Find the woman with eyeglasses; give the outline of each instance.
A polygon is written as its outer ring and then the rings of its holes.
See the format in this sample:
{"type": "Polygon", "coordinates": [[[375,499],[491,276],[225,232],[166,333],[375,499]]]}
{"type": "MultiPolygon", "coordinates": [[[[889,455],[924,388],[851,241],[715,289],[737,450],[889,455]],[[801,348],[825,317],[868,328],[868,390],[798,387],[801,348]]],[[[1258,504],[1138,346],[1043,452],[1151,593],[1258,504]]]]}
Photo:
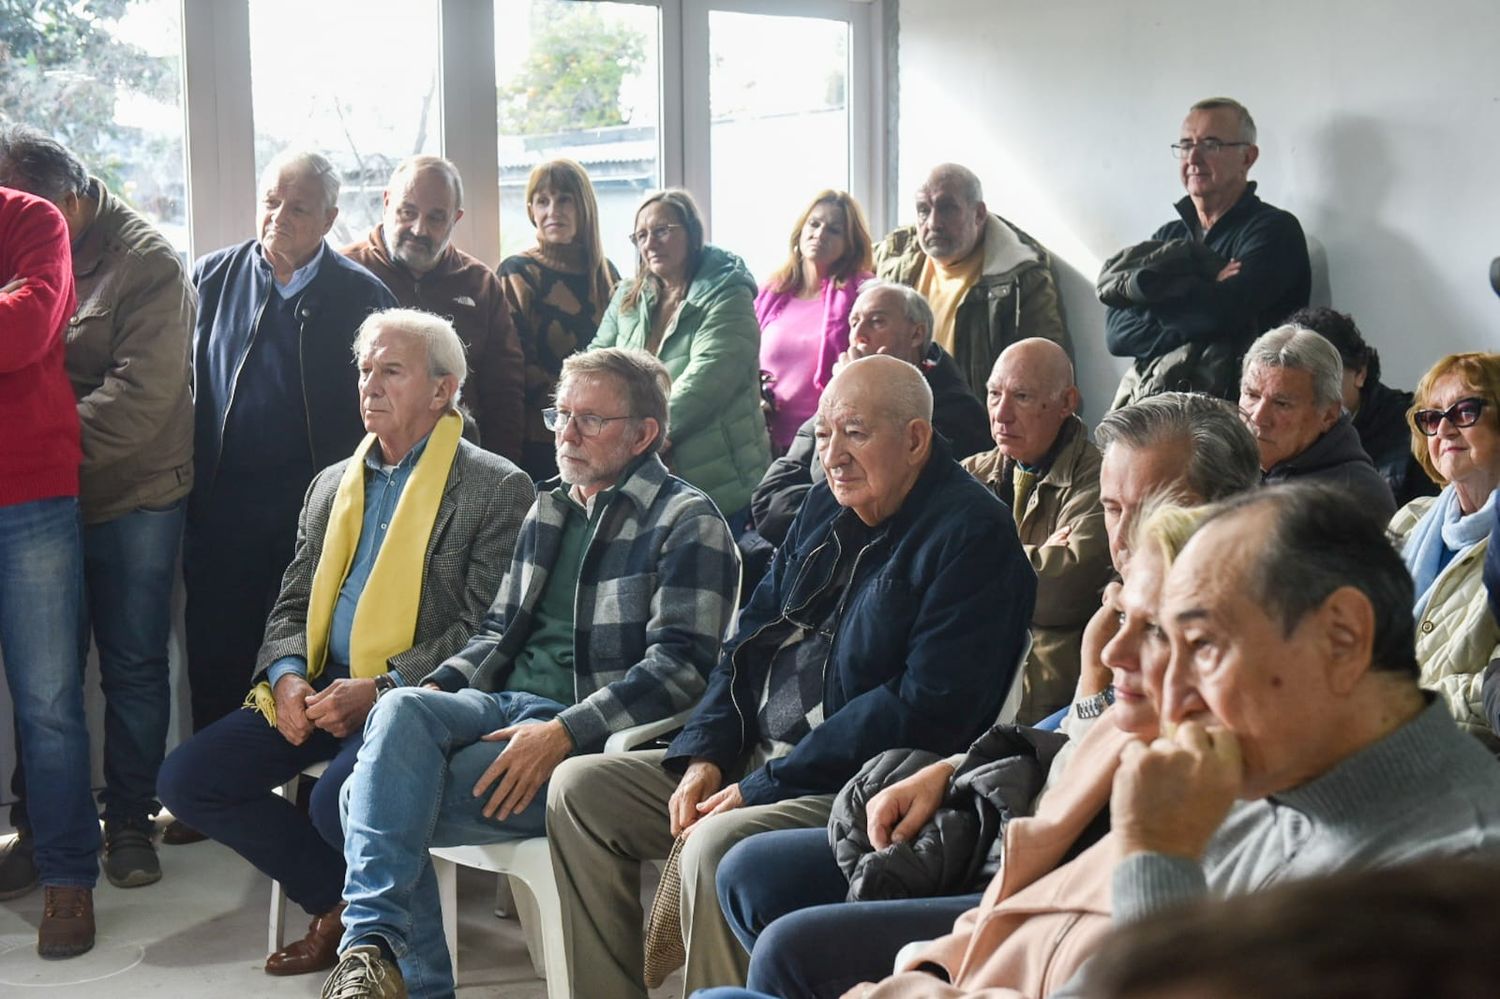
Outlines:
{"type": "Polygon", "coordinates": [[[704,226],[698,208],[687,190],[669,189],[649,195],[637,211],[631,238],[638,252],[636,277],[618,287],[591,346],[641,348],[659,357],[672,377],[665,458],[675,473],[710,495],[737,535],[745,526],[750,495],[770,462],[769,442],[760,406],[758,366],[760,331],[753,308],[755,282],[740,257],[704,242],[704,226]]]}
{"type": "Polygon", "coordinates": [[[1472,352],[1449,355],[1438,362],[1420,380],[1408,418],[1412,431],[1412,451],[1425,471],[1442,489],[1438,496],[1415,499],[1397,513],[1390,526],[1403,545],[1403,555],[1415,583],[1416,650],[1423,686],[1442,694],[1458,722],[1498,747],[1483,710],[1482,675],[1488,662],[1500,656],[1500,627],[1490,613],[1482,574],[1493,518],[1494,496],[1500,477],[1500,354],[1472,352]]]}
{"type": "Polygon", "coordinates": [[[755,313],[761,327],[760,367],[769,390],[770,411],[767,421],[775,453],[784,454],[798,430],[815,412],[837,356],[849,346],[849,312],[862,284],[873,276],[872,242],[863,211],[852,196],[843,191],[823,190],[802,213],[791,233],[789,258],[762,287],[755,301],[755,313]]]}
{"type": "Polygon", "coordinates": [[[502,260],[498,273],[525,356],[525,437],[520,465],[536,480],[555,476],[554,435],[543,426],[542,409],[550,406],[564,358],[590,345],[620,275],[604,254],[596,199],[588,175],[581,165],[566,158],[537,164],[529,176],[525,192],[527,216],[536,229],[536,246],[502,260]]]}

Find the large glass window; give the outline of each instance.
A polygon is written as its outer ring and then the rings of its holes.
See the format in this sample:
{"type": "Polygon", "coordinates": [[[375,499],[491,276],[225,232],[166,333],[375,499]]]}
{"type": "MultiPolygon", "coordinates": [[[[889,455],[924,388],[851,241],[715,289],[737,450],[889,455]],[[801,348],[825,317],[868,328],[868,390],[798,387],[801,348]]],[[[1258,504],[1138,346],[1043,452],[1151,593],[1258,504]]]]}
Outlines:
{"type": "Polygon", "coordinates": [[[5,3],[0,21],[0,117],[48,132],[67,145],[106,186],[158,226],[184,255],[188,249],[184,163],[181,58],[182,32],[179,0],[95,0],[87,4],[66,0],[42,0],[28,4],[5,3]]]}
{"type": "Polygon", "coordinates": [[[605,252],[626,275],[634,271],[634,252],[628,240],[636,206],[644,192],[659,186],[660,27],[657,8],[625,3],[580,3],[563,0],[495,0],[496,66],[499,108],[500,222],[502,256],[518,253],[535,243],[535,232],[527,220],[524,193],[528,175],[535,164],[558,157],[574,159],[586,169],[595,188],[605,252]]]}
{"type": "Polygon", "coordinates": [[[799,213],[822,188],[847,189],[849,185],[848,53],[850,28],[846,22],[813,18],[714,11],[709,14],[712,212],[713,242],[742,256],[761,282],[786,258],[788,235],[799,213]]]}
{"type": "Polygon", "coordinates": [[[315,150],[329,157],[342,174],[341,212],[330,238],[336,246],[360,239],[381,219],[381,194],[396,164],[415,153],[439,153],[441,115],[438,80],[439,22],[436,0],[251,0],[249,8],[253,116],[257,175],[278,152],[291,147],[315,150]]]}

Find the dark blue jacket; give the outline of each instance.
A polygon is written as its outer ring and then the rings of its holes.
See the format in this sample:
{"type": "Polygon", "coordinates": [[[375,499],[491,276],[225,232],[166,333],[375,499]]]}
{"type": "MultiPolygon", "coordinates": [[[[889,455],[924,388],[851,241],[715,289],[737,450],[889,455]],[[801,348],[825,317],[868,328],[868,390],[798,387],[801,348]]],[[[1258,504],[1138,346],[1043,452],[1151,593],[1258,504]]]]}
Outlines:
{"type": "MultiPolygon", "coordinates": [[[[398,305],[390,291],[369,271],[325,247],[317,275],[299,295],[296,314],[300,327],[301,382],[313,471],[347,458],[364,434],[358,406],[358,374],[351,352],[355,332],[368,313],[398,305]]],[[[244,405],[255,391],[254,385],[239,385],[231,375],[229,398],[219,399],[210,387],[210,349],[236,373],[247,353],[262,312],[273,292],[273,277],[253,239],[206,255],[195,265],[193,279],[199,302],[194,341],[195,403],[195,500],[209,495],[222,453],[221,431],[229,405],[244,405]]]]}
{"type": "MultiPolygon", "coordinates": [[[[1036,577],[1020,545],[1010,511],[953,460],[950,446],[934,434],[932,455],[902,506],[878,528],[858,558],[823,675],[824,720],[783,757],[746,776],[739,784],[745,804],[766,804],[793,797],[837,792],[873,755],[890,748],[923,749],[946,754],[962,750],[994,722],[1014,674],[1035,603],[1036,577]]],[[[758,742],[757,713],[770,662],[766,656],[739,655],[740,647],[765,627],[781,621],[786,609],[799,607],[826,585],[837,556],[830,539],[836,518],[856,515],[838,505],[825,482],[813,487],[768,572],[741,616],[737,633],[719,660],[698,710],[668,750],[664,765],[681,771],[695,758],[707,759],[727,772],[735,771],[758,742]]]]}

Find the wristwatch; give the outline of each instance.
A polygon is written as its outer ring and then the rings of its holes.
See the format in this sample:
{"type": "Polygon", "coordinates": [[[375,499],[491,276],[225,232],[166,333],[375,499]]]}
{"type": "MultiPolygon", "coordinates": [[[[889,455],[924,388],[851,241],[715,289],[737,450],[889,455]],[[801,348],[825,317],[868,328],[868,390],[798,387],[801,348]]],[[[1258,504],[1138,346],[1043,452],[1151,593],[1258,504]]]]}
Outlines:
{"type": "Polygon", "coordinates": [[[379,700],[382,695],[387,692],[396,688],[398,685],[393,675],[389,673],[377,675],[374,679],[375,700],[379,700]]]}
{"type": "Polygon", "coordinates": [[[1091,719],[1099,717],[1115,700],[1115,691],[1111,684],[1095,695],[1076,702],[1073,706],[1074,716],[1080,719],[1091,719]]]}

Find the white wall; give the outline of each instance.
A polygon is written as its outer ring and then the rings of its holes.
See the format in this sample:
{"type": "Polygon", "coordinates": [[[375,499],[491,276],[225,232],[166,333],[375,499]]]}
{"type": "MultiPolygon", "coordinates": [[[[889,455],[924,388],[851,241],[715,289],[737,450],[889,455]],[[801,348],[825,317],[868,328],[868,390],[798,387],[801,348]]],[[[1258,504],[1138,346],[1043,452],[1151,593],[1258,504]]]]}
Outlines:
{"type": "Polygon", "coordinates": [[[989,207],[1037,237],[1055,253],[1090,423],[1102,413],[1125,365],[1103,347],[1103,311],[1092,291],[1101,261],[1173,217],[1172,202],[1183,195],[1170,150],[1187,107],[1196,99],[1223,94],[1244,101],[1258,121],[1261,158],[1251,173],[1263,198],[1298,215],[1308,236],[1314,269],[1313,301],[1350,312],[1381,355],[1387,383],[1407,387],[1443,353],[1464,349],[1500,349],[1500,303],[1487,285],[1488,262],[1500,253],[1500,4],[1490,0],[1432,0],[1420,4],[1375,0],[1244,0],[1206,4],[1184,0],[905,0],[899,10],[899,202],[902,221],[911,221],[911,192],[931,164],[952,159],[974,168],[984,180],[989,207]]]}

